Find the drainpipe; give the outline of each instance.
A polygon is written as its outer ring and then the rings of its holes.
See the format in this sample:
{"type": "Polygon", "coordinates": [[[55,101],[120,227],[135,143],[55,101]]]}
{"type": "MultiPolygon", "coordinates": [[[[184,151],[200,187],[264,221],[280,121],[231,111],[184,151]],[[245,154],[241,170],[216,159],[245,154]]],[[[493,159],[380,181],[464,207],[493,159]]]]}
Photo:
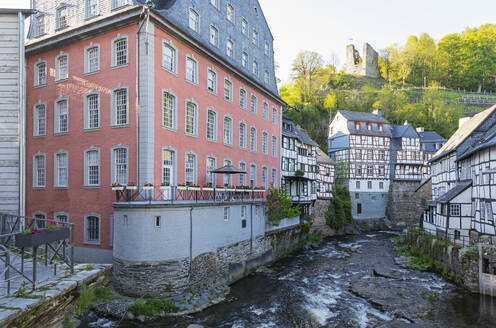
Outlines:
{"type": "MultiPolygon", "coordinates": [[[[139,68],[140,58],[139,49],[140,51],[139,34],[144,24],[147,20],[146,16],[139,24],[138,29],[136,33],[136,182],[139,189],[140,183],[139,178],[139,154],[140,148],[139,144],[140,140],[139,134],[140,130],[140,98],[139,100],[140,94],[140,86],[139,82],[140,78],[140,72],[139,68]]],[[[143,11],[146,12],[147,17],[150,12],[143,7],[143,11]]]]}
{"type": "Polygon", "coordinates": [[[450,201],[449,203],[448,201],[446,211],[447,209],[446,218],[446,228],[445,237],[446,241],[447,241],[449,237],[448,232],[449,227],[450,213],[450,201]]]}
{"type": "MultiPolygon", "coordinates": [[[[21,217],[25,216],[25,167],[26,147],[25,132],[26,110],[25,111],[26,92],[24,83],[25,79],[25,65],[24,42],[24,15],[20,12],[18,12],[19,36],[19,73],[18,77],[19,107],[19,125],[18,129],[20,146],[19,153],[19,193],[20,199],[18,212],[21,217]]],[[[34,6],[34,0],[32,4],[34,6]]]]}
{"type": "Polygon", "coordinates": [[[250,254],[252,253],[253,241],[253,204],[250,204],[250,254]]]}
{"type": "Polygon", "coordinates": [[[192,241],[193,235],[193,225],[192,227],[193,221],[193,207],[191,207],[190,210],[190,244],[189,267],[189,272],[191,275],[192,269],[192,249],[193,239],[192,241]]]}

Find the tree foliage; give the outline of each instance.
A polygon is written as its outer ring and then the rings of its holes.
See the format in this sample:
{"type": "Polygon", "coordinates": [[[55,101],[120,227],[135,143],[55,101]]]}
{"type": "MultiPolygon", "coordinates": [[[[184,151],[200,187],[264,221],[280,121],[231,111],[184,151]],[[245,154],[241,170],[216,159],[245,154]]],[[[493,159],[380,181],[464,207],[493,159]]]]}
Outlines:
{"type": "Polygon", "coordinates": [[[337,230],[341,229],[345,226],[353,223],[352,212],[352,204],[350,194],[347,188],[342,185],[336,184],[333,189],[332,194],[332,198],[328,207],[328,209],[325,215],[327,223],[331,229],[337,230]]]}
{"type": "Polygon", "coordinates": [[[267,198],[266,209],[269,223],[273,225],[278,226],[281,220],[285,218],[292,218],[297,217],[301,214],[299,206],[293,206],[292,200],[290,196],[284,189],[278,189],[272,186],[271,185],[267,198]]]}

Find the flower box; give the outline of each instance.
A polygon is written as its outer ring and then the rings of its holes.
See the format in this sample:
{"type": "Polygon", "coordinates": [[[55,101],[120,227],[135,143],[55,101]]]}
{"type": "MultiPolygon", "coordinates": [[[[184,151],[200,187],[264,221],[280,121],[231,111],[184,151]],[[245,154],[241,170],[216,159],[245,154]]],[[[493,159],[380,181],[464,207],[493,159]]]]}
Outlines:
{"type": "Polygon", "coordinates": [[[255,189],[252,191],[257,192],[265,192],[265,190],[263,189],[255,189]]]}
{"type": "Polygon", "coordinates": [[[187,190],[187,187],[185,186],[177,186],[177,189],[180,190],[187,190]]]}
{"type": "Polygon", "coordinates": [[[212,187],[203,187],[202,190],[205,191],[214,191],[214,188],[212,187]]]}
{"type": "Polygon", "coordinates": [[[68,239],[70,234],[70,228],[63,228],[57,230],[45,232],[24,235],[26,234],[19,233],[21,234],[16,234],[15,239],[15,246],[19,248],[28,247],[36,247],[47,243],[51,243],[57,241],[68,239]]]}
{"type": "Polygon", "coordinates": [[[167,190],[171,188],[171,187],[167,185],[160,186],[160,189],[163,190],[167,190]]]}
{"type": "Polygon", "coordinates": [[[199,187],[189,187],[188,189],[192,191],[199,191],[202,189],[199,187]]]}
{"type": "Polygon", "coordinates": [[[137,186],[135,185],[129,185],[125,187],[127,188],[125,189],[130,190],[137,190],[137,186]]]}
{"type": "Polygon", "coordinates": [[[232,188],[227,188],[226,191],[230,192],[234,192],[236,190],[232,188]]]}
{"type": "Polygon", "coordinates": [[[124,190],[124,186],[113,186],[112,189],[114,191],[122,191],[124,190]]]}
{"type": "Polygon", "coordinates": [[[152,186],[145,186],[144,185],[143,190],[152,190],[155,188],[152,186]]]}

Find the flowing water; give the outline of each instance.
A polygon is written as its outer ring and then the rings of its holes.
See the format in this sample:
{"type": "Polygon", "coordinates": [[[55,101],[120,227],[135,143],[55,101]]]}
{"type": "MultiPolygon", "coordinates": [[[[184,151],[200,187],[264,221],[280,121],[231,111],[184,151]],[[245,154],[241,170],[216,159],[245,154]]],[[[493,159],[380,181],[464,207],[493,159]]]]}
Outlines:
{"type": "Polygon", "coordinates": [[[193,315],[147,323],[123,321],[114,322],[89,314],[80,328],[97,327],[151,328],[166,327],[184,328],[191,324],[198,324],[208,327],[251,328],[274,327],[288,328],[293,327],[360,327],[438,327],[461,328],[469,327],[484,328],[496,327],[496,299],[472,294],[446,282],[438,275],[403,269],[394,264],[394,246],[390,239],[395,235],[385,232],[366,235],[337,238],[327,241],[320,249],[304,251],[281,261],[269,268],[262,268],[254,274],[231,286],[230,300],[193,315]],[[375,277],[373,268],[387,268],[394,273],[394,278],[375,277]],[[386,305],[374,299],[374,294],[381,294],[386,301],[386,305]],[[362,284],[360,288],[351,288],[356,283],[362,284]],[[414,309],[418,304],[423,310],[414,309]],[[359,296],[368,293],[371,297],[359,296]]]}

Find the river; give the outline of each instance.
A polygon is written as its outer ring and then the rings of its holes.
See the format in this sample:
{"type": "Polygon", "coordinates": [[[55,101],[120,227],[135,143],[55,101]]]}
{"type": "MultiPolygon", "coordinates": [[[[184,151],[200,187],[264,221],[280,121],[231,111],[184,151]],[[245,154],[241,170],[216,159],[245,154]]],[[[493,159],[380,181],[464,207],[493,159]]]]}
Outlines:
{"type": "Polygon", "coordinates": [[[403,269],[394,263],[394,245],[391,239],[395,235],[386,231],[366,235],[341,237],[330,239],[320,249],[304,251],[278,262],[269,268],[263,268],[232,286],[229,300],[194,315],[156,322],[142,323],[124,321],[115,323],[89,314],[79,328],[100,327],[151,328],[165,327],[184,328],[191,324],[198,324],[207,327],[252,328],[274,327],[281,328],[357,327],[361,328],[376,327],[408,327],[485,328],[496,327],[496,299],[479,295],[474,295],[447,282],[435,274],[403,269]],[[382,276],[374,274],[374,267],[382,276]]]}

